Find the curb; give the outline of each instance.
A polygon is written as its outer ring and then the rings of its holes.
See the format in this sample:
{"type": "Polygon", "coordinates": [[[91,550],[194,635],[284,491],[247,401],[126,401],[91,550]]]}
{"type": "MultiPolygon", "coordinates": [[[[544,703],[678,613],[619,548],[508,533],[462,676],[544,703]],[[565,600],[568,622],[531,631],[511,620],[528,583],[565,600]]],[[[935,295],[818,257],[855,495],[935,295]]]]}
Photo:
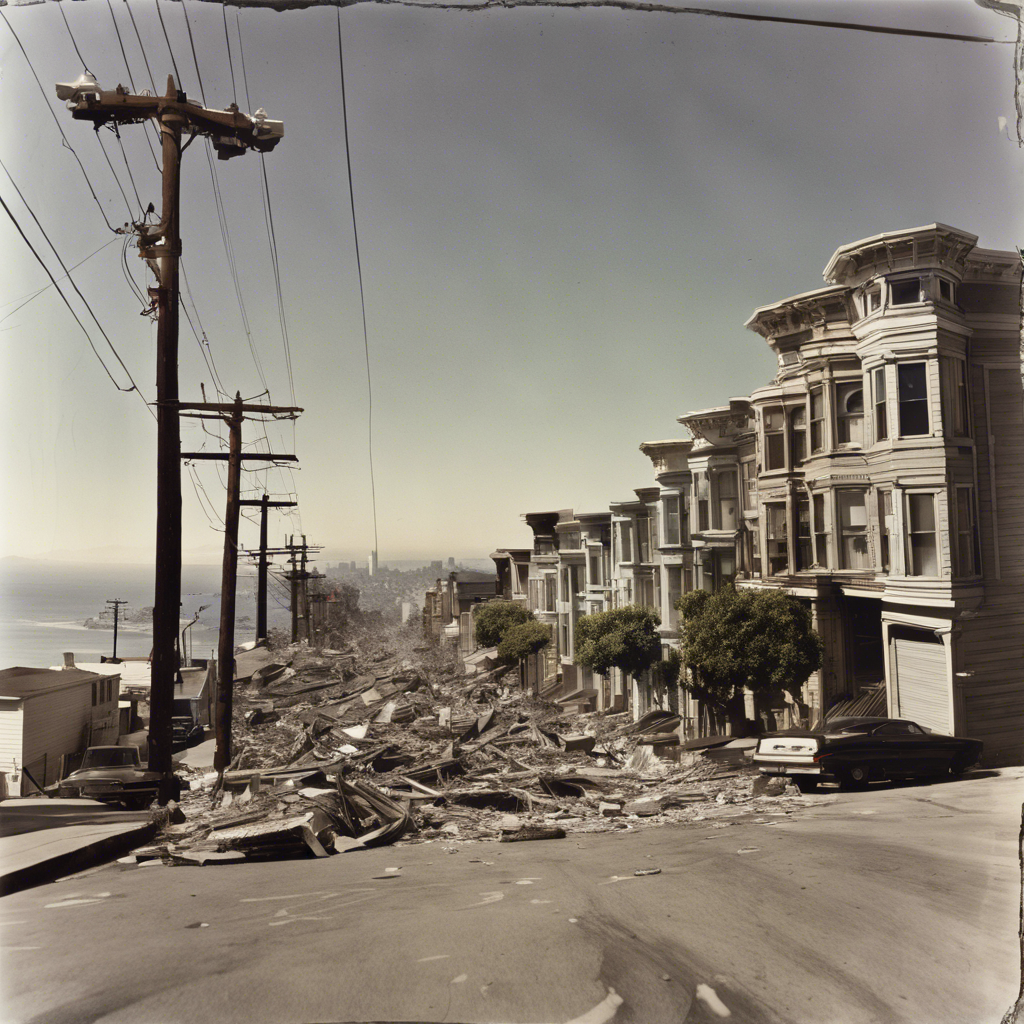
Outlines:
{"type": "Polygon", "coordinates": [[[64,876],[108,862],[147,842],[155,836],[161,825],[157,822],[149,822],[144,825],[114,834],[19,869],[3,873],[0,877],[0,897],[50,882],[64,876]]]}

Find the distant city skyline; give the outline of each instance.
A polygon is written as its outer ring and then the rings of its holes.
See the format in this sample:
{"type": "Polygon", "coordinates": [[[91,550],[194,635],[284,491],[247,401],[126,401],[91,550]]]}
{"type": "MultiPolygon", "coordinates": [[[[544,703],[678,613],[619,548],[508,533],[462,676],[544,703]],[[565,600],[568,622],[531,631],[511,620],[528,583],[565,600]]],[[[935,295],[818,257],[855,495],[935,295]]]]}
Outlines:
{"type": "MultiPolygon", "coordinates": [[[[687,435],[675,417],[747,393],[775,375],[772,353],[744,324],[754,308],[822,285],[821,271],[837,246],[880,232],[940,221],[979,235],[980,247],[1011,250],[1024,236],[1024,158],[1011,134],[1015,121],[1012,47],[613,10],[513,9],[468,15],[367,4],[341,10],[352,169],[364,280],[372,383],[376,524],[371,503],[366,369],[341,116],[336,10],[226,10],[232,64],[218,4],[172,4],[164,12],[171,52],[152,4],[84,2],[3,7],[46,92],[46,102],[86,169],[104,216],[116,227],[161,193],[142,125],[99,137],[56,99],[53,83],[77,78],[83,59],[105,88],[128,82],[121,44],[137,88],[150,87],[139,36],[156,84],[177,67],[189,98],[267,112],[285,123],[285,139],[265,158],[289,344],[282,337],[257,157],[209,163],[200,140],[183,155],[182,216],[185,280],[180,373],[182,399],[260,393],[307,410],[295,427],[268,426],[270,448],[299,455],[300,469],[245,474],[248,492],[298,493],[299,514],[272,520],[271,538],[303,533],[330,558],[446,559],[455,547],[480,553],[531,543],[522,513],[557,508],[600,510],[652,481],[640,442],[687,435]],[[215,170],[229,233],[223,235],[210,164],[215,170]]],[[[155,429],[148,411],[135,393],[118,393],[6,214],[0,218],[2,370],[0,473],[11,495],[0,520],[0,556],[90,551],[97,560],[152,559],[155,524],[155,429]]],[[[11,179],[60,252],[78,284],[146,398],[153,399],[153,329],[125,278],[124,261],[141,289],[149,282],[136,253],[107,228],[8,25],[0,24],[0,160],[0,194],[55,275],[62,274],[11,179]]],[[[818,1],[813,16],[1011,39],[1013,23],[969,3],[818,1]]],[[[206,464],[183,471],[184,559],[219,560],[224,490],[217,466],[206,464]]],[[[75,294],[67,293],[117,380],[121,370],[75,294]]],[[[219,445],[192,421],[182,426],[185,450],[219,445]]],[[[806,16],[808,3],[761,5],[775,15],[806,16]]],[[[256,524],[242,522],[241,544],[257,545],[256,524]]]]}

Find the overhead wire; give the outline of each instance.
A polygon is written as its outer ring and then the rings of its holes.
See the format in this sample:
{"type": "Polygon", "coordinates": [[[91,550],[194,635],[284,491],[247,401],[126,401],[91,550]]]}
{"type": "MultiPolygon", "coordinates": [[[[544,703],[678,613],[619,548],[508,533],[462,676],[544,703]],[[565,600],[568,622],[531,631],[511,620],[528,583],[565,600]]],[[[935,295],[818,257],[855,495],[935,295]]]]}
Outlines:
{"type": "Polygon", "coordinates": [[[374,551],[378,551],[377,515],[373,459],[372,421],[373,399],[364,285],[361,261],[354,194],[347,112],[340,9],[336,9],[338,47],[342,105],[343,129],[355,252],[362,318],[367,377],[368,411],[367,420],[368,436],[368,453],[370,476],[374,534],[374,551]]]}
{"type": "MultiPolygon", "coordinates": [[[[12,316],[26,305],[52,287],[52,284],[47,284],[26,297],[22,296],[17,299],[11,300],[11,302],[20,302],[17,306],[6,314],[0,319],[0,323],[12,316]]],[[[70,269],[73,270],[80,266],[107,247],[115,242],[121,239],[117,236],[108,239],[105,243],[78,262],[72,265],[70,269]]],[[[64,276],[57,279],[63,280],[64,276]]],[[[11,304],[6,302],[4,305],[11,304]]]]}
{"type": "Polygon", "coordinates": [[[118,232],[117,228],[112,225],[95,190],[82,162],[77,153],[70,143],[49,101],[48,96],[20,39],[8,20],[1,8],[0,15],[11,32],[29,67],[43,97],[46,107],[54,121],[62,138],[63,144],[71,153],[79,166],[93,199],[100,211],[105,223],[111,231],[118,232]]]}
{"type": "MultiPolygon", "coordinates": [[[[1,195],[0,197],[0,203],[37,261],[49,277],[56,290],[78,324],[86,338],[93,352],[115,387],[121,392],[140,391],[129,373],[126,369],[126,374],[131,382],[131,387],[123,387],[119,385],[102,358],[93,341],[89,333],[68,300],[66,296],[57,283],[52,273],[46,265],[33,245],[26,235],[21,226],[1,195]]],[[[147,408],[155,419],[155,414],[146,402],[147,408]]],[[[144,396],[139,392],[141,398],[145,402],[144,396]]],[[[70,275],[66,275],[70,280],[70,275]]],[[[120,363],[119,355],[118,359],[120,363]]]]}
{"type": "Polygon", "coordinates": [[[176,62],[175,58],[160,6],[160,0],[154,0],[158,16],[171,59],[178,88],[181,89],[183,84],[176,62]]]}

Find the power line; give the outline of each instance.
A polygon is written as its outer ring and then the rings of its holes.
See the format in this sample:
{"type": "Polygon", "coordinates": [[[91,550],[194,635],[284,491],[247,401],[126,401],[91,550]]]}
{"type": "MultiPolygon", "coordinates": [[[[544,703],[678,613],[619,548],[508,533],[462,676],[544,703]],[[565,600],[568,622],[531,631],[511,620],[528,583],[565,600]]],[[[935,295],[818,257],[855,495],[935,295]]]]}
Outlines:
{"type": "Polygon", "coordinates": [[[71,152],[77,162],[91,194],[108,228],[112,231],[117,231],[110,222],[85,169],[80,159],[68,140],[58,119],[49,102],[48,96],[20,39],[1,9],[0,15],[7,25],[27,62],[41,92],[47,109],[50,113],[59,131],[63,141],[63,145],[71,152]]]}
{"type": "Polygon", "coordinates": [[[121,392],[139,391],[129,373],[129,380],[132,380],[132,386],[128,388],[123,388],[118,384],[100,355],[93,342],[91,337],[58,285],[55,278],[25,234],[17,220],[1,195],[0,203],[36,259],[47,274],[60,296],[85,335],[92,350],[113,384],[121,392]]]}
{"type": "Polygon", "coordinates": [[[222,2],[221,7],[224,27],[225,39],[233,92],[233,101],[237,107],[237,95],[229,35],[226,17],[226,5],[222,2]]]}
{"type": "Polygon", "coordinates": [[[159,0],[155,0],[156,9],[171,59],[172,65],[174,69],[176,79],[180,89],[183,84],[176,62],[162,14],[159,0]]]}
{"type": "Polygon", "coordinates": [[[196,54],[195,46],[192,32],[188,16],[185,0],[182,0],[182,8],[188,33],[193,60],[195,66],[200,92],[204,107],[207,106],[205,94],[196,54]]]}
{"type": "MultiPolygon", "coordinates": [[[[100,331],[121,367],[128,377],[132,384],[132,389],[120,389],[123,390],[139,390],[127,367],[116,350],[86,299],[79,289],[77,285],[71,277],[67,267],[39,221],[31,207],[26,200],[6,166],[0,160],[0,165],[6,173],[21,201],[27,210],[49,246],[79,298],[82,301],[96,325],[100,331]]],[[[56,288],[56,282],[54,279],[54,284],[56,288]]],[[[143,397],[139,391],[140,397],[143,397]]]]}
{"type": "MultiPolygon", "coordinates": [[[[12,310],[0,318],[0,324],[21,309],[51,287],[53,286],[49,284],[37,290],[26,297],[12,310]]],[[[77,263],[72,265],[71,270],[76,269],[104,249],[120,239],[118,237],[113,237],[77,263]]],[[[11,302],[17,302],[20,300],[16,299],[11,302]]],[[[57,280],[65,279],[62,277],[57,280]]]]}
{"type": "Polygon", "coordinates": [[[85,71],[89,71],[88,67],[78,47],[70,28],[63,6],[60,6],[59,9],[76,53],[82,66],[85,71]]]}
{"type": "Polygon", "coordinates": [[[376,507],[373,459],[372,430],[372,387],[365,299],[354,196],[347,114],[340,9],[336,9],[337,23],[339,62],[346,161],[353,229],[355,251],[362,317],[367,375],[368,401],[368,448],[374,533],[374,551],[378,550],[377,511],[376,507]]]}

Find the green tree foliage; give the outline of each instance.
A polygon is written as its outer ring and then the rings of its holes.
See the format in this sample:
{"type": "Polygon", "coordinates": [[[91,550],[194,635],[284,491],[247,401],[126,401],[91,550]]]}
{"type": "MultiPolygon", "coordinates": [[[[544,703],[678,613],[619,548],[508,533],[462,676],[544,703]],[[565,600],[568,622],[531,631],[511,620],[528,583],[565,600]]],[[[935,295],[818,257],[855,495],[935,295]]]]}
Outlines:
{"type": "Polygon", "coordinates": [[[503,600],[492,600],[477,605],[474,610],[475,640],[478,645],[485,648],[497,647],[508,629],[513,626],[522,624],[533,620],[533,614],[522,603],[503,600]]]}
{"type": "Polygon", "coordinates": [[[509,664],[521,663],[547,646],[551,639],[551,631],[547,625],[533,620],[512,625],[506,630],[497,646],[497,653],[502,662],[509,664]]]}
{"type": "Polygon", "coordinates": [[[699,590],[683,595],[675,604],[682,617],[684,659],[694,670],[695,678],[685,684],[698,698],[726,707],[736,700],[745,686],[757,693],[784,690],[797,693],[810,674],[821,666],[822,641],[812,627],[810,610],[798,600],[778,590],[736,590],[731,584],[714,593],[699,590]]]}
{"type": "Polygon", "coordinates": [[[606,676],[611,668],[617,668],[633,677],[639,677],[661,658],[661,640],[657,630],[661,620],[657,613],[646,607],[633,605],[582,616],[576,622],[574,645],[574,659],[577,663],[606,676]]]}

